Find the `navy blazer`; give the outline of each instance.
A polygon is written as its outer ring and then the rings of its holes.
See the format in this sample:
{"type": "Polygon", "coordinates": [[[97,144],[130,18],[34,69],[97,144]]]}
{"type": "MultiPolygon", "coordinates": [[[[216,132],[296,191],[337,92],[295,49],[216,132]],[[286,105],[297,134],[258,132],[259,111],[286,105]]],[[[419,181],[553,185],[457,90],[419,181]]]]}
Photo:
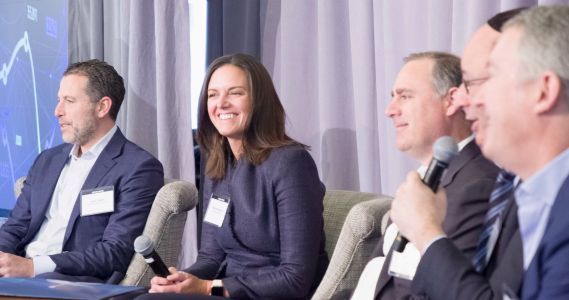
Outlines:
{"type": "Polygon", "coordinates": [[[204,279],[222,278],[224,286],[229,292],[232,298],[242,299],[308,298],[319,282],[325,271],[328,261],[324,246],[325,240],[323,228],[323,199],[325,191],[324,185],[320,181],[315,163],[308,152],[299,146],[289,146],[273,149],[266,161],[257,166],[250,164],[244,159],[229,163],[225,178],[215,181],[205,177],[202,209],[205,215],[212,194],[230,200],[229,208],[220,227],[204,221],[202,229],[202,242],[196,263],[186,271],[204,279]]]}
{"type": "MultiPolygon", "coordinates": [[[[79,195],[74,205],[64,237],[62,254],[49,255],[56,265],[55,272],[75,276],[92,276],[105,280],[116,272],[125,273],[134,253],[133,240],[142,233],[150,209],[156,194],[163,184],[163,171],[161,163],[146,151],[129,141],[118,129],[96,161],[85,181],[82,190],[106,186],[114,186],[115,212],[81,217],[79,195]]],[[[63,144],[42,152],[36,159],[26,178],[22,191],[8,220],[0,229],[0,251],[24,256],[26,247],[36,235],[42,224],[60,174],[68,158],[72,148],[72,144],[63,144]]]]}
{"type": "Polygon", "coordinates": [[[567,177],[561,187],[556,198],[551,210],[545,231],[537,250],[524,275],[522,291],[521,295],[523,299],[569,299],[569,218],[566,216],[569,211],[569,177],[567,177]]]}
{"type": "MultiPolygon", "coordinates": [[[[474,255],[479,237],[482,231],[482,226],[488,206],[488,200],[495,183],[495,179],[499,171],[498,167],[484,157],[475,142],[471,141],[460,151],[458,156],[452,160],[440,183],[446,190],[448,205],[447,212],[442,227],[445,232],[462,253],[470,257],[474,255]]],[[[387,256],[376,287],[376,299],[415,298],[421,297],[411,292],[411,281],[390,276],[387,271],[387,267],[391,261],[391,253],[383,254],[383,237],[374,251],[373,256],[387,256]]]]}

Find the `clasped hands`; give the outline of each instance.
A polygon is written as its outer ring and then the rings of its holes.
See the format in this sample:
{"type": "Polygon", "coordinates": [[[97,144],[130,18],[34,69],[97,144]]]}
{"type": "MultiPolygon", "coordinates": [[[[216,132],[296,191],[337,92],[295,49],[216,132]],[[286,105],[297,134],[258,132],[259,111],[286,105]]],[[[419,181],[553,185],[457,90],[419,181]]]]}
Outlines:
{"type": "Polygon", "coordinates": [[[187,293],[207,295],[210,293],[212,281],[208,280],[203,280],[187,272],[179,271],[173,267],[169,267],[170,274],[166,278],[162,277],[156,276],[151,279],[151,287],[148,293],[187,293]]]}

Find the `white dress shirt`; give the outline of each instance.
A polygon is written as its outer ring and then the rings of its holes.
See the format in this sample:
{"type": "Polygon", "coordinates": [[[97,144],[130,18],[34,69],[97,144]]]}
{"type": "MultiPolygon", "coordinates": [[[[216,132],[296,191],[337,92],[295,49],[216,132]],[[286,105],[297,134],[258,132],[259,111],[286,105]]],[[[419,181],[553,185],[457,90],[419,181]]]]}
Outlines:
{"type": "MultiPolygon", "coordinates": [[[[385,257],[377,257],[368,262],[359,279],[351,299],[374,299],[376,285],[383,267],[391,267],[384,265],[385,257]]],[[[392,254],[392,265],[395,258],[397,266],[393,266],[393,270],[405,270],[408,276],[413,277],[420,260],[421,254],[415,246],[409,242],[405,247],[403,253],[396,253],[392,254]]],[[[399,231],[395,223],[393,223],[388,226],[384,235],[384,243],[382,246],[384,255],[388,253],[399,231]]],[[[465,147],[474,140],[472,135],[460,141],[457,145],[460,152],[465,147]]],[[[421,165],[417,171],[422,179],[426,172],[428,167],[421,165]]],[[[429,242],[425,250],[433,243],[439,239],[447,237],[444,235],[436,237],[429,242]]]]}
{"type": "Polygon", "coordinates": [[[34,276],[44,273],[54,271],[56,266],[49,255],[62,253],[64,237],[71,214],[86,179],[99,156],[110,141],[117,129],[116,125],[89,150],[78,157],[79,145],[74,145],[69,154],[69,158],[61,172],[55,188],[48,208],[45,214],[45,218],[38,232],[34,238],[26,247],[26,257],[33,259],[34,271],[34,276]]]}

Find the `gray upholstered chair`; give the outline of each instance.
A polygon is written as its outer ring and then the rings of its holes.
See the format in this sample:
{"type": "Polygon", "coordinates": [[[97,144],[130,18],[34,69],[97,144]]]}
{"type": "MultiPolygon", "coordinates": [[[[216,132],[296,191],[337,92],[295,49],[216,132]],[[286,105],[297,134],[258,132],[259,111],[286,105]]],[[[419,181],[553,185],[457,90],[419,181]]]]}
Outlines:
{"type": "MultiPolygon", "coordinates": [[[[160,255],[162,259],[167,266],[176,266],[178,256],[181,250],[181,243],[187,212],[196,206],[198,195],[197,190],[193,184],[182,180],[174,180],[166,179],[165,184],[159,191],[155,199],[143,232],[153,243],[156,250],[160,255]]],[[[145,262],[141,255],[135,254],[130,264],[125,277],[122,281],[120,285],[128,285],[149,286],[150,279],[155,275],[145,262]]]]}
{"type": "Polygon", "coordinates": [[[330,263],[324,276],[312,299],[329,299],[337,295],[345,295],[347,291],[354,289],[365,266],[371,258],[371,253],[376,246],[386,224],[384,216],[390,207],[392,198],[387,196],[379,196],[367,193],[346,191],[336,191],[332,190],[327,192],[324,201],[324,213],[326,236],[326,250],[331,257],[330,263]]]}
{"type": "MultiPolygon", "coordinates": [[[[182,236],[186,219],[187,212],[196,206],[198,194],[194,184],[181,180],[165,179],[165,185],[161,188],[156,196],[146,223],[143,234],[149,237],[166,265],[171,266],[177,265],[177,259],[180,252],[182,236]]],[[[125,277],[121,282],[122,285],[129,285],[148,286],[151,279],[154,275],[140,255],[135,254],[130,264],[125,277]]],[[[14,186],[14,191],[16,198],[20,195],[25,177],[21,177],[16,182],[14,186]]]]}
{"type": "Polygon", "coordinates": [[[14,184],[14,193],[17,199],[21,193],[26,176],[24,176],[19,178],[18,178],[14,184]]]}

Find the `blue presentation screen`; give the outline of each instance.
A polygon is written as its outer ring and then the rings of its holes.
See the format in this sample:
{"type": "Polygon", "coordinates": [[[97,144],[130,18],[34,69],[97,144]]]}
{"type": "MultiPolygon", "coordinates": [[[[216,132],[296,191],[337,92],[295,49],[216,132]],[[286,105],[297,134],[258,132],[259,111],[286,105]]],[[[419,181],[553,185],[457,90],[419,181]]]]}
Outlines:
{"type": "Polygon", "coordinates": [[[16,201],[13,190],[14,181],[27,173],[39,152],[62,142],[57,120],[54,116],[54,109],[57,102],[57,93],[61,76],[68,63],[67,4],[67,0],[32,1],[18,0],[0,0],[0,149],[0,216],[13,208],[16,201]]]}

